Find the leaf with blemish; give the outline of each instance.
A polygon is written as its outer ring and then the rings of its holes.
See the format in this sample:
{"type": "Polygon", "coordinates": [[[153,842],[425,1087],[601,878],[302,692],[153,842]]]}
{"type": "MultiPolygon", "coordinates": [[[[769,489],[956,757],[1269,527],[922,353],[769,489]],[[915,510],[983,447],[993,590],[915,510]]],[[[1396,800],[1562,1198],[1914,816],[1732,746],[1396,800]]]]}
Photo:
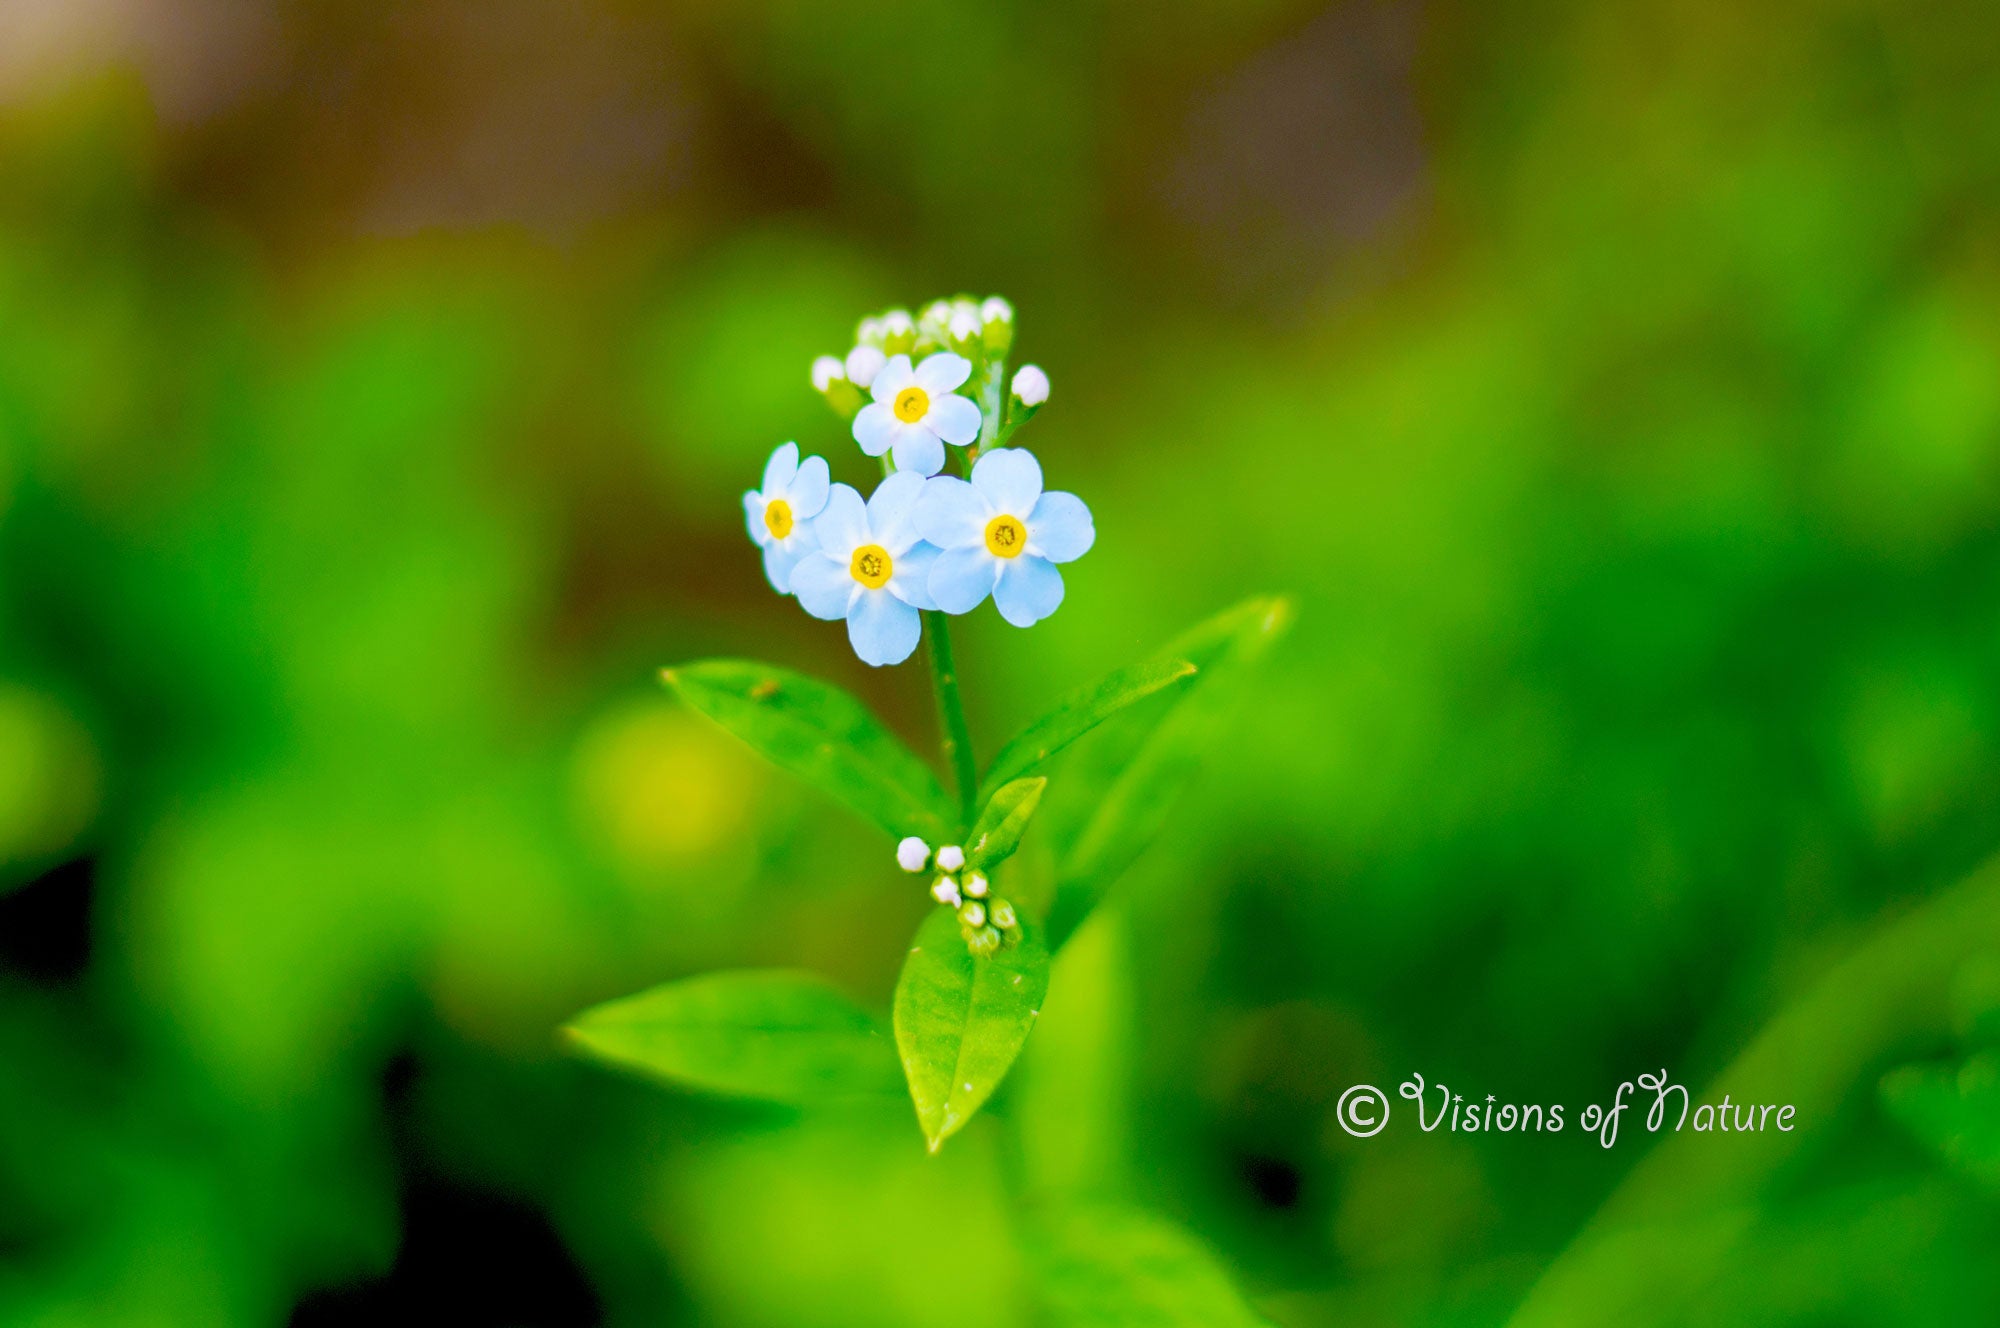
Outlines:
{"type": "Polygon", "coordinates": [[[964,844],[968,868],[989,871],[1014,853],[1034,814],[1048,783],[1045,777],[1033,777],[1013,781],[996,790],[986,804],[964,844]]]}
{"type": "Polygon", "coordinates": [[[932,1152],[974,1117],[1013,1065],[1040,1011],[1048,985],[1049,957],[1039,927],[1024,917],[1021,939],[983,958],[969,953],[953,911],[938,909],[920,927],[901,974],[894,997],[894,1034],[919,1122],[932,1152]]]}

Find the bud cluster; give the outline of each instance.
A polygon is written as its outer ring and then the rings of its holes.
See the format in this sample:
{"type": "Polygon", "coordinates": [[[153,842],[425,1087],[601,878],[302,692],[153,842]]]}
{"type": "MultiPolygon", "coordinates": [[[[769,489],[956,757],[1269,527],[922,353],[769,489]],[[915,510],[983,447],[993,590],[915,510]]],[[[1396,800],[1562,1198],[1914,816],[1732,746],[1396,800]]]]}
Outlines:
{"type": "Polygon", "coordinates": [[[934,866],[936,873],[931,889],[932,898],[956,911],[965,942],[974,955],[989,955],[1009,944],[1018,943],[1022,927],[1016,910],[1005,898],[991,897],[991,883],[985,874],[974,867],[969,869],[963,847],[949,844],[936,850],[935,856],[923,839],[913,836],[898,843],[897,862],[906,872],[919,873],[934,866]]]}
{"type": "MultiPolygon", "coordinates": [[[[1047,374],[1035,366],[1022,366],[1015,374],[1003,402],[999,388],[1005,373],[1005,359],[1014,341],[1014,310],[1006,298],[996,295],[979,300],[966,294],[932,301],[915,314],[899,306],[860,319],[852,347],[844,356],[824,355],[815,360],[810,374],[814,388],[843,419],[851,419],[866,404],[873,381],[893,356],[906,355],[914,362],[943,351],[965,357],[974,367],[966,392],[976,400],[987,398],[995,416],[1006,413],[1008,431],[1034,413],[1048,398],[1047,374]]],[[[981,446],[995,445],[995,437],[982,439],[981,446]]]]}

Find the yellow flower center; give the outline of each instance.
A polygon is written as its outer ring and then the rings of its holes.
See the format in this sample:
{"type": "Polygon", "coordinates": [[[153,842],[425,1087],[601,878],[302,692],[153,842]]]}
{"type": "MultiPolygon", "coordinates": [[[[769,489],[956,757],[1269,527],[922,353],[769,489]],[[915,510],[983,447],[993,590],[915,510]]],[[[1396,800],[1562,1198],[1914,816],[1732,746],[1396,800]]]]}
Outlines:
{"type": "Polygon", "coordinates": [[[906,423],[917,423],[925,417],[929,408],[929,397],[925,390],[919,386],[913,384],[900,391],[894,401],[893,410],[898,419],[906,423]]]}
{"type": "Polygon", "coordinates": [[[785,539],[794,527],[794,516],[788,503],[781,499],[774,499],[767,504],[763,516],[764,521],[772,537],[778,539],[785,539]]]}
{"type": "Polygon", "coordinates": [[[887,550],[878,545],[868,544],[857,547],[851,557],[850,572],[854,580],[872,589],[878,589],[887,584],[893,573],[893,561],[887,550]]]}
{"type": "Polygon", "coordinates": [[[1026,534],[1023,524],[1013,516],[1003,514],[992,518],[986,526],[985,535],[986,546],[993,555],[1004,558],[1017,557],[1025,548],[1026,534]]]}

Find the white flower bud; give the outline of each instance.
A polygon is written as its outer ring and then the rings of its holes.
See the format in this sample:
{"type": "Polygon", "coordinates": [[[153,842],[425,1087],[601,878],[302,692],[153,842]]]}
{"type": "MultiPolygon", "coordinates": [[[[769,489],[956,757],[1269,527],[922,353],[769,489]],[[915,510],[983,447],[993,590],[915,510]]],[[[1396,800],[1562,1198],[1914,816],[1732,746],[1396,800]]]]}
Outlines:
{"type": "Polygon", "coordinates": [[[933,885],[931,893],[938,902],[957,908],[962,902],[957,882],[951,876],[940,876],[933,885]]]}
{"type": "Polygon", "coordinates": [[[1013,310],[1009,302],[998,295],[987,298],[980,306],[980,316],[983,323],[1007,323],[1013,320],[1013,310]]]}
{"type": "Polygon", "coordinates": [[[882,318],[870,316],[862,319],[857,328],[856,339],[858,344],[879,347],[884,339],[886,330],[882,318]]]}
{"type": "Polygon", "coordinates": [[[965,893],[974,898],[982,898],[986,895],[988,888],[988,879],[981,873],[974,871],[966,876],[964,887],[965,893]]]}
{"type": "Polygon", "coordinates": [[[1049,393],[1049,381],[1045,372],[1035,365],[1022,365],[1014,375],[1011,388],[1013,395],[1025,405],[1031,407],[1039,407],[1047,400],[1049,393]]]}
{"type": "Polygon", "coordinates": [[[983,324],[976,310],[961,309],[954,312],[948,326],[948,332],[953,341],[963,343],[978,338],[983,330],[983,324]]]}
{"type": "Polygon", "coordinates": [[[863,344],[852,349],[845,362],[846,376],[858,386],[864,388],[869,387],[886,362],[886,356],[877,345],[863,344]]]}
{"type": "Polygon", "coordinates": [[[967,925],[977,928],[985,924],[987,915],[984,906],[975,900],[964,904],[960,914],[967,925]]]}
{"type": "Polygon", "coordinates": [[[915,333],[915,324],[911,315],[904,309],[891,309],[881,319],[885,339],[915,333]]]}
{"type": "Polygon", "coordinates": [[[821,393],[825,393],[835,381],[845,377],[845,369],[841,358],[830,356],[819,356],[812,364],[811,376],[814,389],[821,393]]]}
{"type": "Polygon", "coordinates": [[[994,925],[1005,930],[1012,930],[1018,923],[1018,918],[1011,904],[1004,900],[995,900],[990,907],[990,916],[994,925]]]}
{"type": "Polygon", "coordinates": [[[949,321],[952,314],[952,307],[949,300],[939,299],[926,306],[919,316],[919,323],[941,331],[949,321]]]}
{"type": "Polygon", "coordinates": [[[949,845],[939,848],[937,855],[939,869],[949,872],[956,872],[963,867],[965,860],[962,847],[955,845],[949,845]]]}
{"type": "Polygon", "coordinates": [[[921,837],[909,836],[900,841],[896,850],[896,858],[901,869],[907,872],[914,873],[922,871],[927,864],[930,856],[930,847],[921,837]]]}
{"type": "Polygon", "coordinates": [[[952,316],[967,315],[976,319],[980,316],[980,303],[967,296],[962,296],[952,299],[949,303],[952,316]]]}

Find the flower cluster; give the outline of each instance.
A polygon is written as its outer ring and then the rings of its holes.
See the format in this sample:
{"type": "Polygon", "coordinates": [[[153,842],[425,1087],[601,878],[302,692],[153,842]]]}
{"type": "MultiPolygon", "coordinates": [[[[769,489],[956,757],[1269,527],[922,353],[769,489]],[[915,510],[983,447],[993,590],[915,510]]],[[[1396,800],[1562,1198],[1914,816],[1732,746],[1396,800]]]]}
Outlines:
{"type": "Polygon", "coordinates": [[[828,463],[786,442],[769,459],[760,489],[743,495],[749,533],[761,550],[769,582],[816,618],[846,621],[851,645],[872,666],[900,663],[913,653],[922,635],[920,611],[968,614],[990,597],[1007,623],[1026,628],[1054,613],[1065,595],[1059,565],[1083,556],[1095,539],[1091,512],[1075,494],[1045,491],[1041,467],[1033,455],[1006,442],[1048,398],[1048,376],[1031,364],[1006,377],[1006,356],[1013,339],[1013,308],[997,297],[935,301],[915,317],[900,308],[863,319],[846,357],[824,356],[812,366],[812,383],[851,424],[852,437],[866,455],[884,459],[885,477],[868,498],[845,483],[831,483],[828,463]],[[965,478],[942,475],[951,448],[960,449],[965,478]]]}
{"type": "Polygon", "coordinates": [[[965,941],[974,954],[986,955],[1020,939],[1020,920],[1012,904],[1001,898],[989,898],[990,883],[986,875],[975,868],[968,870],[964,848],[950,844],[937,849],[934,858],[927,843],[915,835],[901,840],[896,849],[897,862],[906,872],[919,873],[934,867],[936,875],[931,888],[932,897],[956,911],[965,941]]]}

